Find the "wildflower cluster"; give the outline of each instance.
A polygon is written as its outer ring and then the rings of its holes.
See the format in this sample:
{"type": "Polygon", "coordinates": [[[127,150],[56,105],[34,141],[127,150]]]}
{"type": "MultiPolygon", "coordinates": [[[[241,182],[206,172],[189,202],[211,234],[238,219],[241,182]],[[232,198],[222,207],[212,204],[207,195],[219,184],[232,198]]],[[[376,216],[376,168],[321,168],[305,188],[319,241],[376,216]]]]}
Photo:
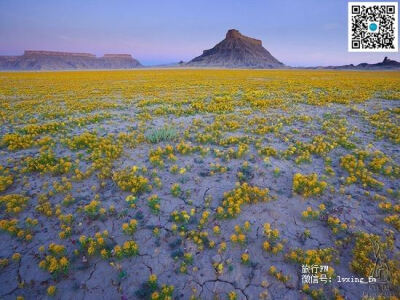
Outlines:
{"type": "Polygon", "coordinates": [[[230,218],[235,217],[240,214],[241,210],[241,206],[244,204],[248,204],[260,202],[264,202],[269,201],[269,189],[265,188],[265,190],[255,186],[251,186],[246,182],[241,184],[237,182],[235,189],[229,192],[224,193],[224,197],[221,206],[217,206],[217,215],[222,218],[230,218]]]}
{"type": "Polygon", "coordinates": [[[400,215],[398,214],[394,214],[396,215],[390,215],[384,218],[384,222],[388,224],[390,224],[399,231],[400,231],[400,215]]]}
{"type": "Polygon", "coordinates": [[[72,188],[72,184],[67,178],[63,176],[60,183],[56,181],[53,182],[53,186],[54,190],[58,193],[67,192],[71,190],[72,188]]]}
{"type": "Polygon", "coordinates": [[[214,155],[219,158],[220,158],[224,161],[228,161],[232,159],[239,159],[244,157],[249,151],[249,145],[240,142],[236,149],[232,147],[231,147],[224,151],[225,150],[220,150],[216,148],[212,149],[214,150],[214,155]]]}
{"type": "Polygon", "coordinates": [[[136,256],[139,252],[139,247],[136,242],[132,240],[128,240],[123,243],[122,246],[118,245],[115,246],[112,251],[113,255],[117,258],[128,257],[136,256]]]}
{"type": "Polygon", "coordinates": [[[48,217],[52,216],[53,214],[53,208],[49,200],[49,199],[48,195],[44,194],[42,194],[38,196],[38,204],[35,208],[38,212],[48,217]]]}
{"type": "Polygon", "coordinates": [[[6,146],[8,150],[13,151],[30,148],[32,146],[33,142],[33,137],[29,135],[24,135],[16,133],[8,133],[3,136],[0,144],[6,146]]]}
{"type": "Polygon", "coordinates": [[[308,197],[314,195],[321,195],[324,191],[327,185],[328,184],[324,181],[318,181],[318,174],[314,173],[308,175],[304,175],[299,173],[296,173],[293,178],[293,191],[305,197],[308,197]]]}
{"type": "Polygon", "coordinates": [[[60,224],[62,231],[59,232],[59,235],[60,239],[65,239],[71,236],[72,232],[72,230],[71,225],[73,221],[73,217],[72,214],[67,214],[69,215],[59,215],[58,217],[60,221],[61,225],[60,224]]]}
{"type": "Polygon", "coordinates": [[[336,251],[332,248],[310,249],[305,251],[299,248],[296,249],[292,250],[285,256],[289,261],[294,262],[299,264],[312,265],[317,264],[315,265],[320,265],[324,263],[329,263],[335,260],[336,251]]]}
{"type": "Polygon", "coordinates": [[[171,214],[171,220],[176,223],[183,224],[189,223],[190,218],[195,214],[195,209],[194,209],[189,213],[184,210],[180,211],[174,210],[171,214]]]}
{"type": "Polygon", "coordinates": [[[9,186],[13,184],[14,179],[12,175],[10,175],[8,170],[3,167],[4,166],[0,165],[0,192],[5,191],[9,186]]]}
{"type": "Polygon", "coordinates": [[[209,174],[212,176],[218,173],[223,173],[227,172],[228,168],[227,167],[222,165],[218,163],[211,163],[210,166],[210,170],[209,174]]]}
{"type": "Polygon", "coordinates": [[[173,165],[172,167],[171,165],[170,171],[172,174],[176,174],[178,173],[182,175],[186,173],[187,169],[188,168],[183,167],[181,168],[180,169],[178,165],[173,165]]]}
{"type": "Polygon", "coordinates": [[[205,247],[212,248],[216,247],[215,246],[215,241],[209,238],[209,235],[207,231],[202,231],[190,230],[188,233],[188,238],[194,242],[199,250],[204,250],[205,247]]]}
{"type": "Polygon", "coordinates": [[[152,213],[157,214],[160,212],[160,200],[158,196],[158,195],[155,194],[148,197],[148,204],[152,212],[152,213]]]}
{"type": "Polygon", "coordinates": [[[351,154],[347,154],[341,157],[340,163],[341,167],[345,169],[350,175],[346,178],[346,184],[350,184],[354,183],[359,182],[365,187],[367,186],[381,188],[384,184],[378,180],[374,178],[372,172],[367,167],[365,160],[369,154],[363,151],[359,151],[355,155],[351,154]]]}
{"type": "Polygon", "coordinates": [[[54,153],[50,150],[48,151],[43,151],[36,157],[27,157],[24,161],[25,165],[24,172],[33,172],[48,173],[61,174],[65,174],[72,170],[73,165],[68,157],[60,158],[56,157],[54,153]]]}
{"type": "Polygon", "coordinates": [[[109,250],[106,245],[106,240],[108,237],[108,231],[104,230],[106,231],[101,232],[97,232],[93,237],[86,237],[85,235],[81,235],[79,238],[79,242],[81,249],[82,250],[86,252],[88,256],[93,256],[100,253],[102,257],[106,258],[110,255],[109,250]]]}
{"type": "Polygon", "coordinates": [[[250,224],[247,220],[242,227],[238,225],[235,225],[234,229],[235,231],[235,233],[231,235],[230,239],[232,243],[236,244],[236,243],[242,246],[243,246],[247,243],[247,239],[246,232],[250,231],[250,224]]]}
{"type": "Polygon", "coordinates": [[[71,194],[67,194],[64,198],[62,202],[62,206],[63,205],[67,207],[73,204],[73,202],[74,204],[76,200],[71,194]]]}
{"type": "Polygon", "coordinates": [[[132,208],[135,208],[136,207],[136,203],[137,199],[134,195],[128,195],[125,199],[126,203],[132,208]]]}
{"type": "Polygon", "coordinates": [[[256,145],[256,147],[258,146],[258,153],[260,156],[269,157],[276,157],[278,154],[277,150],[274,148],[268,146],[264,147],[261,147],[260,145],[256,145]]]}
{"type": "Polygon", "coordinates": [[[60,141],[67,145],[70,149],[75,150],[86,149],[90,153],[89,158],[98,164],[105,164],[109,163],[112,159],[116,159],[121,155],[122,151],[122,145],[116,141],[112,135],[109,135],[105,137],[98,137],[95,133],[87,132],[83,132],[82,134],[73,136],[73,138],[64,139],[60,141]]]}
{"type": "Polygon", "coordinates": [[[9,195],[0,196],[0,207],[5,205],[5,211],[10,214],[18,214],[26,208],[29,200],[29,198],[18,194],[7,194],[9,195]]]}
{"type": "Polygon", "coordinates": [[[398,112],[397,108],[391,109],[381,110],[374,114],[367,116],[366,118],[372,126],[376,128],[375,134],[378,139],[382,139],[386,138],[391,142],[395,144],[400,144],[400,134],[398,122],[396,118],[398,112]]]}
{"type": "Polygon", "coordinates": [[[14,236],[18,238],[19,239],[24,240],[29,242],[31,241],[33,237],[33,233],[32,231],[33,227],[37,225],[38,223],[37,219],[33,219],[29,218],[26,219],[23,226],[17,219],[14,218],[10,220],[4,219],[0,219],[0,230],[5,232],[12,236],[14,236]]]}
{"type": "Polygon", "coordinates": [[[172,295],[174,291],[174,286],[172,285],[162,285],[161,288],[156,287],[158,288],[157,289],[151,293],[150,299],[153,300],[165,300],[172,299],[172,295]]]}
{"type": "Polygon", "coordinates": [[[264,241],[262,246],[264,251],[271,252],[269,253],[276,254],[283,250],[283,244],[280,242],[276,242],[279,238],[279,230],[275,228],[276,229],[272,229],[270,224],[266,222],[263,226],[263,231],[264,235],[267,239],[264,241]]]}
{"type": "Polygon", "coordinates": [[[179,253],[179,255],[175,256],[176,261],[180,255],[182,257],[180,257],[182,260],[179,267],[179,272],[182,273],[187,273],[188,269],[188,266],[193,264],[193,254],[189,252],[185,252],[183,253],[179,253]]]}
{"type": "Polygon", "coordinates": [[[348,228],[347,224],[343,222],[338,218],[333,216],[329,216],[327,220],[327,223],[328,225],[331,229],[334,234],[338,233],[339,231],[343,231],[347,229],[348,228]]]}
{"type": "Polygon", "coordinates": [[[112,178],[122,190],[131,192],[133,195],[137,195],[152,189],[151,185],[149,184],[149,180],[141,175],[139,174],[148,171],[144,168],[140,169],[136,166],[133,167],[116,172],[114,172],[112,178]]]}
{"type": "Polygon", "coordinates": [[[39,267],[47,271],[56,277],[62,274],[67,274],[69,267],[70,263],[68,259],[65,255],[66,251],[65,246],[52,243],[48,247],[48,254],[44,257],[45,258],[39,262],[39,267]]]}
{"type": "Polygon", "coordinates": [[[284,275],[282,271],[278,271],[275,266],[271,266],[269,269],[269,274],[273,276],[278,280],[284,283],[290,280],[290,276],[288,275],[284,275]]]}
{"type": "Polygon", "coordinates": [[[137,220],[135,219],[131,219],[129,222],[125,223],[122,224],[122,229],[124,233],[128,235],[132,235],[136,232],[137,226],[137,220]]]}
{"type": "Polygon", "coordinates": [[[321,213],[325,211],[326,208],[324,204],[320,204],[319,206],[319,210],[313,210],[309,205],[306,210],[302,212],[302,219],[305,220],[313,220],[318,219],[321,213]]]}
{"type": "Polygon", "coordinates": [[[182,190],[179,184],[180,183],[174,183],[171,187],[171,193],[174,197],[178,197],[182,194],[182,190]]]}
{"type": "Polygon", "coordinates": [[[105,214],[106,210],[104,208],[100,207],[100,202],[97,200],[92,200],[90,203],[84,206],[84,211],[85,213],[88,217],[93,219],[105,214]]]}

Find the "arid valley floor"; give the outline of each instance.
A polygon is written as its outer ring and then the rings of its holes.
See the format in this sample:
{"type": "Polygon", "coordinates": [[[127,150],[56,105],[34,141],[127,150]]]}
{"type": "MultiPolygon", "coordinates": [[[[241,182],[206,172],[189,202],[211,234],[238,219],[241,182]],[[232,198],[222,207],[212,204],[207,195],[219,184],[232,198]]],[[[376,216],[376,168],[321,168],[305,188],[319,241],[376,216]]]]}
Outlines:
{"type": "Polygon", "coordinates": [[[84,299],[359,299],[366,295],[386,297],[400,295],[400,72],[377,72],[298,70],[216,70],[165,69],[161,70],[44,72],[0,72],[0,299],[84,299]],[[307,284],[301,268],[305,265],[326,265],[328,270],[318,270],[315,276],[329,278],[327,283],[307,284]],[[368,284],[338,281],[338,276],[356,278],[379,277],[380,282],[368,284]]]}

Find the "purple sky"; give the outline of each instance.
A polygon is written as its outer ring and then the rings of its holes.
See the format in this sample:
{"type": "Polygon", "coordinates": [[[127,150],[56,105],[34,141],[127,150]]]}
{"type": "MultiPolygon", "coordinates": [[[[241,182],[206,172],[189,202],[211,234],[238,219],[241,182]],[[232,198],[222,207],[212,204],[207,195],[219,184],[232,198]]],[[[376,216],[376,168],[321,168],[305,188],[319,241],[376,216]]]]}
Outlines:
{"type": "Polygon", "coordinates": [[[201,54],[203,49],[209,49],[224,38],[227,30],[234,27],[244,34],[262,40],[264,46],[278,59],[288,65],[295,66],[328,65],[381,61],[385,55],[393,59],[400,60],[400,53],[368,53],[364,54],[347,52],[347,1],[343,0],[230,0],[197,1],[159,0],[136,1],[118,0],[51,1],[47,0],[0,0],[0,55],[21,55],[25,49],[88,52],[100,55],[107,53],[129,53],[146,65],[150,65],[175,62],[182,60],[187,61],[201,54]]]}

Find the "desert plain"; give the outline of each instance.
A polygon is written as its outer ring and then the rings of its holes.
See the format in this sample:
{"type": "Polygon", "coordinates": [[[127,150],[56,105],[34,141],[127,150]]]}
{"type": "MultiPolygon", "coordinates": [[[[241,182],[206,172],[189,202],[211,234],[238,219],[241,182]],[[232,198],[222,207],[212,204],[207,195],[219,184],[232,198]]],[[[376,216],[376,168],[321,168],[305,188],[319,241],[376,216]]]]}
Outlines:
{"type": "Polygon", "coordinates": [[[274,70],[140,69],[123,71],[0,72],[0,299],[348,299],[398,296],[400,292],[400,73],[395,71],[274,70]],[[327,278],[327,282],[307,283],[302,266],[328,266],[313,275],[327,278]],[[377,283],[338,282],[338,278],[379,278],[377,283]]]}

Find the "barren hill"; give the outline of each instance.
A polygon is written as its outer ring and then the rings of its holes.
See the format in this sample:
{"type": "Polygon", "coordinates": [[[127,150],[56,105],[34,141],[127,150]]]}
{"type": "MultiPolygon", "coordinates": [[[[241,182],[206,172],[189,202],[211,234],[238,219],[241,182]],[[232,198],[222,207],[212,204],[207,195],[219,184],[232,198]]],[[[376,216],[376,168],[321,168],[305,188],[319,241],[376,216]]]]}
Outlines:
{"type": "Polygon", "coordinates": [[[57,70],[80,69],[127,69],[139,67],[141,64],[129,54],[106,54],[102,57],[96,57],[95,55],[88,53],[78,53],[49,51],[38,51],[26,50],[22,56],[0,56],[0,70],[57,70]]]}
{"type": "Polygon", "coordinates": [[[284,67],[284,65],[271,55],[271,53],[262,46],[261,40],[256,39],[245,36],[235,29],[231,29],[226,33],[226,38],[211,49],[207,50],[204,50],[202,55],[195,58],[186,64],[189,66],[214,67],[243,68],[275,68],[284,67]]]}

